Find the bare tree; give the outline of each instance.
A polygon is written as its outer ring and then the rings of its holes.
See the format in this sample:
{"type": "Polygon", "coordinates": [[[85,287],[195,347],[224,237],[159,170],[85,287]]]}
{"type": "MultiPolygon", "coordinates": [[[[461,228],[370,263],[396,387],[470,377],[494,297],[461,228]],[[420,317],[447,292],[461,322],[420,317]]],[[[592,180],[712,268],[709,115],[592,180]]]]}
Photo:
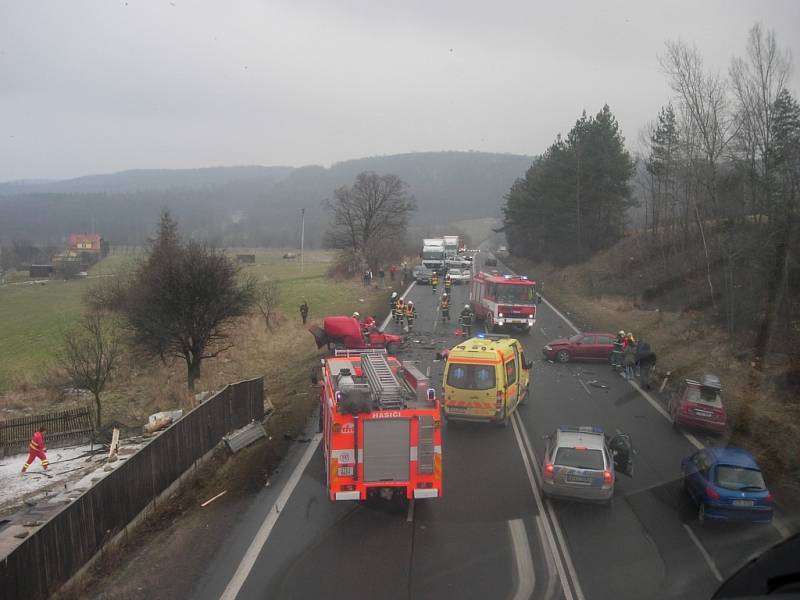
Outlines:
{"type": "Polygon", "coordinates": [[[280,300],[280,290],[277,282],[270,280],[265,280],[255,285],[255,304],[264,319],[266,330],[272,330],[272,318],[280,300]]]}
{"type": "Polygon", "coordinates": [[[96,411],[96,428],[101,429],[101,395],[112,376],[122,351],[118,325],[113,318],[97,313],[91,313],[84,316],[78,326],[64,332],[63,337],[63,347],[57,359],[59,364],[64,370],[71,385],[76,388],[89,390],[93,394],[96,411]]]}
{"type": "Polygon", "coordinates": [[[393,243],[402,241],[406,231],[410,214],[417,207],[414,197],[408,193],[406,184],[396,175],[389,174],[381,176],[371,172],[363,172],[357,176],[352,186],[343,186],[334,191],[333,200],[326,200],[323,205],[332,213],[332,220],[326,235],[328,245],[334,249],[349,250],[360,254],[372,269],[377,269],[387,247],[393,243]]]}
{"type": "Polygon", "coordinates": [[[792,68],[790,52],[779,48],[774,31],[765,32],[760,24],[756,23],[749,31],[746,58],[738,57],[733,59],[729,70],[732,87],[738,103],[737,115],[742,133],[740,137],[745,160],[749,163],[754,182],[753,193],[758,195],[771,220],[775,217],[775,208],[771,192],[771,174],[770,161],[773,151],[773,114],[777,97],[785,87],[792,68]]]}

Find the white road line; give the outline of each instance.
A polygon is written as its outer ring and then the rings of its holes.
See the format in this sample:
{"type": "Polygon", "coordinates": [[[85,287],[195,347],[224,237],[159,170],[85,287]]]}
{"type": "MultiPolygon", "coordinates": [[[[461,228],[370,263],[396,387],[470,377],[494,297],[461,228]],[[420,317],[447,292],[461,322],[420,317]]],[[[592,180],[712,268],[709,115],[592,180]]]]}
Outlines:
{"type": "Polygon", "coordinates": [[[581,379],[580,380],[580,377],[577,378],[580,384],[584,389],[587,393],[587,394],[591,396],[591,392],[581,379]]]}
{"type": "MultiPolygon", "coordinates": [[[[554,597],[555,591],[556,578],[551,575],[555,572],[555,567],[552,554],[548,551],[543,553],[547,565],[548,573],[548,581],[546,590],[543,597],[545,600],[549,600],[554,597]]],[[[542,522],[543,518],[542,515],[535,515],[537,533],[540,539],[541,546],[544,550],[547,546],[543,530],[544,526],[542,522]]]]}
{"type": "Polygon", "coordinates": [[[546,330],[542,327],[539,328],[540,333],[542,333],[544,337],[548,337],[547,336],[546,330]]]}
{"type": "MultiPolygon", "coordinates": [[[[641,394],[654,409],[666,419],[671,422],[672,420],[670,416],[662,406],[648,393],[644,390],[633,380],[628,380],[628,383],[641,394]]],[[[706,446],[701,442],[692,434],[682,430],[683,435],[690,443],[698,449],[702,449],[706,446]]]]}
{"type": "Polygon", "coordinates": [[[687,524],[683,524],[683,526],[690,538],[699,550],[716,579],[720,582],[722,582],[723,578],[712,558],[691,529],[687,524]]]}
{"type": "Polygon", "coordinates": [[[520,518],[508,521],[509,530],[515,558],[517,578],[515,591],[512,597],[515,600],[528,600],[533,593],[535,586],[535,571],[531,554],[530,547],[524,522],[520,518]]]}
{"type": "Polygon", "coordinates": [[[540,514],[543,518],[542,521],[550,552],[555,560],[556,566],[564,596],[568,600],[574,600],[574,599],[554,536],[547,518],[544,518],[545,510],[539,490],[532,471],[529,457],[524,447],[520,432],[520,427],[512,414],[512,427],[521,453],[531,489],[540,514]]]}
{"type": "Polygon", "coordinates": [[[235,600],[240,590],[252,569],[273,528],[279,517],[282,509],[287,503],[299,481],[305,469],[312,458],[322,438],[322,434],[316,434],[310,442],[299,462],[286,483],[250,545],[232,578],[219,600],[235,600]]]}
{"type": "MultiPolygon", "coordinates": [[[[380,330],[383,331],[389,323],[393,315],[390,313],[381,324],[380,330]]],[[[404,300],[406,296],[415,285],[417,281],[413,281],[400,297],[400,298],[404,300]]]]}
{"type": "MultiPolygon", "coordinates": [[[[564,560],[574,586],[576,596],[580,600],[584,600],[584,597],[574,564],[569,553],[565,538],[558,519],[551,505],[549,500],[544,499],[543,504],[548,513],[552,518],[552,524],[555,534],[559,541],[564,556],[564,560]]],[[[526,430],[518,413],[513,413],[517,418],[517,422],[531,459],[534,465],[538,465],[539,463],[534,451],[534,448],[529,438],[526,430]]],[[[535,471],[538,476],[538,469],[535,471]]],[[[539,483],[541,486],[541,479],[539,483]]]]}
{"type": "Polygon", "coordinates": [[[413,499],[409,501],[409,506],[407,514],[407,518],[406,521],[409,522],[413,522],[414,518],[415,505],[415,501],[413,499]]]}
{"type": "Polygon", "coordinates": [[[575,333],[580,333],[580,330],[564,315],[557,309],[546,299],[542,297],[543,302],[551,309],[569,326],[573,329],[575,333]]]}

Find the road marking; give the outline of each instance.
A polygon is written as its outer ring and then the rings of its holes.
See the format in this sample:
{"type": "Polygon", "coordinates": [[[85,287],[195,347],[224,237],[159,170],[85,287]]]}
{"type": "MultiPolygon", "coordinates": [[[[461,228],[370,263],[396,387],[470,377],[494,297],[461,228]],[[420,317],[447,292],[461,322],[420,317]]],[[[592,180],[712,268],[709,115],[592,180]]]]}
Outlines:
{"type": "Polygon", "coordinates": [[[409,506],[407,514],[407,517],[406,521],[409,522],[413,522],[414,518],[415,504],[415,502],[412,498],[409,502],[409,506]]]}
{"type": "Polygon", "coordinates": [[[526,600],[530,598],[533,593],[535,586],[535,572],[525,525],[522,519],[515,519],[508,522],[510,533],[516,564],[517,579],[515,592],[512,597],[515,600],[526,600]]]}
{"type": "MultiPolygon", "coordinates": [[[[516,412],[512,416],[512,426],[523,460],[526,472],[532,492],[540,514],[544,516],[546,513],[538,487],[532,471],[529,456],[525,449],[520,432],[520,427],[517,423],[518,416],[516,412]]],[[[544,529],[550,551],[554,558],[562,589],[566,600],[575,600],[572,592],[552,530],[551,524],[547,518],[543,518],[544,529]]],[[[576,581],[576,589],[580,589],[579,586],[576,581]]],[[[582,594],[578,596],[582,599],[582,594]]]]}
{"type": "Polygon", "coordinates": [[[557,309],[546,299],[542,296],[542,301],[551,309],[569,326],[573,329],[575,333],[580,333],[580,330],[564,315],[557,309]]]}
{"type": "MultiPolygon", "coordinates": [[[[549,552],[544,552],[544,557],[547,564],[548,574],[548,579],[547,588],[543,597],[544,599],[549,600],[554,597],[555,591],[556,578],[551,575],[555,571],[555,567],[552,554],[549,552]]],[[[543,531],[544,527],[542,523],[542,515],[535,515],[535,519],[537,531],[537,535],[539,536],[541,546],[543,549],[547,547],[547,545],[543,531]]]]}
{"type": "Polygon", "coordinates": [[[587,394],[591,396],[591,392],[581,379],[580,380],[580,377],[577,378],[580,384],[584,389],[587,393],[587,394]]]}
{"type": "MultiPolygon", "coordinates": [[[[386,328],[393,316],[391,312],[390,312],[382,323],[380,329],[382,332],[386,328]]],[[[400,297],[400,298],[404,300],[406,296],[415,285],[417,281],[413,281],[409,286],[400,297]]]]}
{"type": "Polygon", "coordinates": [[[238,567],[219,600],[234,600],[250,573],[273,528],[279,517],[282,509],[289,500],[305,469],[312,458],[322,438],[322,434],[315,434],[297,465],[275,501],[274,510],[270,508],[267,516],[255,536],[238,567]]]}
{"type": "MultiPolygon", "coordinates": [[[[543,498],[543,503],[547,512],[543,514],[549,515],[552,522],[553,531],[558,539],[564,556],[565,563],[575,590],[575,594],[579,600],[584,600],[584,596],[580,584],[575,567],[568,550],[565,538],[556,514],[549,500],[543,498]]],[[[533,464],[538,465],[539,463],[526,430],[518,413],[514,413],[517,419],[518,426],[525,443],[533,464]]],[[[540,486],[542,481],[539,477],[537,480],[540,486]]],[[[539,476],[538,469],[533,472],[539,476]]],[[[544,520],[549,523],[547,519],[544,520]]]]}
{"type": "Polygon", "coordinates": [[[547,336],[546,330],[542,327],[541,326],[539,330],[543,335],[544,337],[548,337],[547,336]]]}
{"type": "Polygon", "coordinates": [[[684,523],[683,526],[690,538],[699,550],[716,579],[720,582],[722,582],[723,578],[712,558],[690,527],[684,523]]]}
{"type": "MultiPolygon", "coordinates": [[[[666,419],[672,423],[672,419],[663,407],[648,393],[644,390],[633,380],[628,380],[628,383],[642,395],[648,403],[652,405],[654,409],[666,419]]],[[[688,441],[698,449],[702,449],[706,446],[692,434],[682,430],[681,432],[688,441]]]]}

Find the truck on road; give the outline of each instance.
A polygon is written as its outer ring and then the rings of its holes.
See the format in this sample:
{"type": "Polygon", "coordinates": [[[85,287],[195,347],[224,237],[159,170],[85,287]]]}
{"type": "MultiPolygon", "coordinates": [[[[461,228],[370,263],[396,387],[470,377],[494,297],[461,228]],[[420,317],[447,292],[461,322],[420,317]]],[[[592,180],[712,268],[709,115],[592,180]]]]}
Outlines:
{"type": "Polygon", "coordinates": [[[477,319],[484,321],[488,332],[505,327],[515,327],[527,333],[536,322],[536,283],[523,276],[496,272],[488,273],[481,271],[473,276],[470,291],[470,305],[477,319]]]}
{"type": "MultiPolygon", "coordinates": [[[[330,500],[365,500],[372,498],[405,500],[442,497],[442,455],[440,402],[427,377],[411,362],[403,362],[381,350],[338,350],[333,357],[322,359],[320,399],[320,428],[323,434],[326,486],[330,500]]],[[[314,375],[311,382],[318,383],[314,375]]]]}
{"type": "Polygon", "coordinates": [[[426,267],[434,271],[441,273],[445,264],[445,243],[443,238],[428,238],[423,240],[422,259],[422,264],[426,267]]]}

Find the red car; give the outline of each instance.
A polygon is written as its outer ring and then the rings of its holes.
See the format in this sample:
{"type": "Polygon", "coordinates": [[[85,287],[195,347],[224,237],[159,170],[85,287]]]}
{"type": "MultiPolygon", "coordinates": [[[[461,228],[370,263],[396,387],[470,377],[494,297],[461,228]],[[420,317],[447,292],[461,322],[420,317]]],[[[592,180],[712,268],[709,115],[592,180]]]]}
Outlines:
{"type": "Polygon", "coordinates": [[[669,410],[674,426],[701,429],[719,434],[725,430],[727,422],[727,415],[722,403],[721,394],[721,386],[719,378],[714,375],[706,374],[701,382],[687,379],[681,391],[670,399],[669,410]]]}
{"type": "Polygon", "coordinates": [[[324,319],[322,328],[313,324],[309,329],[315,339],[318,349],[326,345],[331,349],[337,348],[350,349],[387,348],[390,353],[396,352],[402,342],[402,336],[382,332],[370,327],[365,327],[365,324],[352,317],[342,316],[331,316],[324,319]]]}
{"type": "Polygon", "coordinates": [[[583,332],[575,335],[568,339],[562,338],[551,341],[543,347],[542,352],[546,358],[564,363],[574,360],[589,361],[609,361],[615,337],[613,334],[601,332],[583,332]]]}

